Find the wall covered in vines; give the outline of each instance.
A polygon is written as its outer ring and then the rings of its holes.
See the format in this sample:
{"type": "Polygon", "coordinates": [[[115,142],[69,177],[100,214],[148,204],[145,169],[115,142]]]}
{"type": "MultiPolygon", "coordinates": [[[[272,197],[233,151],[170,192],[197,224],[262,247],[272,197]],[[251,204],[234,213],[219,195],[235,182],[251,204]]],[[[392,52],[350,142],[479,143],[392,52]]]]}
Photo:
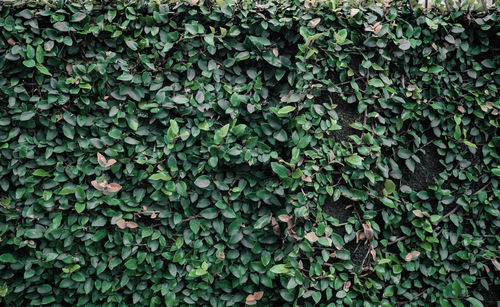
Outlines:
{"type": "Polygon", "coordinates": [[[497,304],[499,285],[499,197],[500,26],[497,9],[486,15],[470,15],[466,12],[413,14],[403,7],[372,3],[358,8],[296,2],[161,4],[157,1],[141,3],[68,4],[3,6],[0,11],[0,304],[8,306],[46,305],[61,306],[229,306],[256,305],[267,306],[402,305],[485,306],[497,304]]]}

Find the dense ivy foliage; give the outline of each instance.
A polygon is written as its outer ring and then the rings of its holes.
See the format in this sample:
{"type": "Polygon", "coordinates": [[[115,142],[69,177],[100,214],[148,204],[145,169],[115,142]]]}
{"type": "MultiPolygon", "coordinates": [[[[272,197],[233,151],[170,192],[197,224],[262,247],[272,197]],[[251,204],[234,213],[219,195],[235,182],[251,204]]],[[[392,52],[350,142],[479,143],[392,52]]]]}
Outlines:
{"type": "Polygon", "coordinates": [[[143,7],[139,4],[39,6],[35,4],[0,9],[0,304],[18,306],[47,304],[70,306],[284,305],[430,305],[496,304],[499,287],[500,254],[499,147],[500,24],[497,10],[477,18],[459,10],[447,16],[432,13],[411,15],[406,9],[375,3],[358,8],[292,3],[219,3],[161,5],[154,1],[143,7]]]}

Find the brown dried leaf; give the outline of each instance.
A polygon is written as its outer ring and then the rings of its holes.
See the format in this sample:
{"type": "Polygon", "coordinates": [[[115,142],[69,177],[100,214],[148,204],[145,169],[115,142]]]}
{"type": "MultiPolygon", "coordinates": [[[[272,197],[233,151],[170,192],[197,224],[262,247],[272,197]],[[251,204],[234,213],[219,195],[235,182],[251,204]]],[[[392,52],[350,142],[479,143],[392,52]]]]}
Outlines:
{"type": "Polygon", "coordinates": [[[366,239],[364,232],[365,231],[359,230],[356,233],[356,243],[360,242],[361,240],[366,239]]]}
{"type": "Polygon", "coordinates": [[[485,264],[483,262],[483,267],[484,267],[487,273],[491,272],[490,271],[489,267],[485,264]]]}
{"type": "Polygon", "coordinates": [[[65,68],[68,75],[72,75],[73,69],[73,65],[71,63],[67,63],[65,68]]]}
{"type": "Polygon", "coordinates": [[[255,305],[259,299],[260,300],[263,297],[264,293],[263,291],[258,291],[251,294],[249,294],[246,299],[246,302],[244,302],[248,305],[255,305]]]}
{"type": "Polygon", "coordinates": [[[126,227],[129,228],[134,229],[138,227],[138,224],[134,222],[126,222],[126,227]]]}
{"type": "Polygon", "coordinates": [[[271,217],[271,222],[273,229],[273,233],[274,231],[275,235],[280,235],[280,228],[278,223],[274,217],[271,217]]]}
{"type": "Polygon", "coordinates": [[[121,190],[122,188],[122,186],[116,183],[109,183],[107,186],[106,192],[109,193],[115,193],[121,190]]]}
{"type": "Polygon", "coordinates": [[[106,159],[102,154],[98,152],[97,155],[97,160],[100,166],[102,167],[106,167],[106,163],[107,163],[106,159]]]}
{"type": "Polygon", "coordinates": [[[365,237],[367,241],[372,241],[374,236],[374,234],[373,230],[370,225],[366,224],[363,224],[363,228],[365,237]]]}
{"type": "Polygon", "coordinates": [[[420,218],[423,218],[424,216],[429,217],[429,214],[426,212],[424,212],[420,210],[417,209],[412,211],[414,215],[420,218]]]}
{"type": "Polygon", "coordinates": [[[273,48],[272,51],[275,57],[278,57],[279,55],[279,50],[277,48],[273,48]]]}
{"type": "Polygon", "coordinates": [[[309,25],[310,25],[311,28],[314,28],[315,27],[320,23],[321,19],[322,18],[317,18],[313,20],[312,20],[309,25]]]}
{"type": "Polygon", "coordinates": [[[494,258],[491,260],[496,269],[496,270],[500,271],[500,263],[495,259],[497,258],[494,258]]]}
{"type": "Polygon", "coordinates": [[[253,305],[257,304],[257,300],[256,300],[254,295],[253,294],[249,294],[246,299],[245,304],[248,305],[253,305]]]}
{"type": "Polygon", "coordinates": [[[329,156],[330,162],[333,162],[335,160],[335,156],[333,151],[330,151],[329,156]]]}
{"type": "Polygon", "coordinates": [[[96,181],[98,180],[93,180],[91,183],[94,188],[102,192],[105,191],[108,184],[106,180],[105,179],[101,182],[96,181]]]}
{"type": "Polygon", "coordinates": [[[302,260],[299,260],[298,265],[299,269],[302,270],[304,269],[304,266],[302,260]]]}
{"type": "Polygon", "coordinates": [[[300,239],[298,237],[298,236],[294,230],[290,228],[288,228],[287,233],[289,236],[296,240],[300,239]]]}
{"type": "Polygon", "coordinates": [[[217,256],[218,259],[220,260],[224,260],[225,258],[225,253],[223,252],[219,252],[217,256]]]}
{"type": "Polygon", "coordinates": [[[351,281],[347,280],[349,281],[345,281],[343,286],[343,290],[346,292],[348,292],[351,285],[351,281]]]}
{"type": "Polygon", "coordinates": [[[7,41],[7,42],[10,46],[14,46],[16,45],[16,41],[12,38],[9,38],[7,41]]]}
{"type": "Polygon", "coordinates": [[[287,223],[291,220],[291,216],[284,214],[281,215],[279,215],[278,218],[280,221],[287,223]]]}
{"type": "Polygon", "coordinates": [[[108,160],[105,167],[109,167],[116,163],[117,161],[115,159],[111,159],[109,160],[108,160]]]}
{"type": "Polygon", "coordinates": [[[314,232],[310,232],[308,233],[304,236],[308,241],[310,241],[312,243],[317,242],[319,238],[317,236],[314,232]]]}
{"type": "Polygon", "coordinates": [[[127,223],[124,219],[122,219],[120,220],[115,224],[121,229],[123,229],[127,228],[127,223]]]}
{"type": "Polygon", "coordinates": [[[151,216],[151,219],[155,219],[158,215],[158,213],[157,212],[153,212],[151,216]]]}
{"type": "Polygon", "coordinates": [[[264,295],[264,291],[256,291],[258,292],[254,292],[253,294],[256,300],[260,300],[263,296],[264,295]]]}
{"type": "Polygon", "coordinates": [[[312,178],[309,176],[304,175],[306,174],[302,174],[301,179],[305,182],[312,182],[312,178]]]}
{"type": "Polygon", "coordinates": [[[420,252],[418,251],[413,251],[409,253],[405,256],[405,261],[410,262],[408,261],[412,261],[412,260],[417,258],[420,254],[420,252]]]}
{"type": "Polygon", "coordinates": [[[375,261],[377,261],[376,256],[376,252],[374,248],[372,247],[370,250],[370,252],[372,256],[373,261],[377,262],[375,261]]]}

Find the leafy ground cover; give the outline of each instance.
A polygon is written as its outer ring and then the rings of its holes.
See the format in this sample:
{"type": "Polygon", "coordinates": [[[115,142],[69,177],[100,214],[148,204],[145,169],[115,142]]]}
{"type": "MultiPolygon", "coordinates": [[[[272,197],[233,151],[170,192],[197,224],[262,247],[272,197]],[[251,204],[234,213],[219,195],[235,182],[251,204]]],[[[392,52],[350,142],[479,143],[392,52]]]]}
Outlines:
{"type": "Polygon", "coordinates": [[[164,4],[154,1],[145,4],[101,3],[3,6],[0,13],[0,301],[4,305],[104,306],[255,305],[269,306],[400,305],[486,306],[498,304],[499,239],[499,137],[500,31],[498,11],[472,16],[466,12],[411,14],[406,8],[374,3],[358,8],[296,2],[164,4]]]}

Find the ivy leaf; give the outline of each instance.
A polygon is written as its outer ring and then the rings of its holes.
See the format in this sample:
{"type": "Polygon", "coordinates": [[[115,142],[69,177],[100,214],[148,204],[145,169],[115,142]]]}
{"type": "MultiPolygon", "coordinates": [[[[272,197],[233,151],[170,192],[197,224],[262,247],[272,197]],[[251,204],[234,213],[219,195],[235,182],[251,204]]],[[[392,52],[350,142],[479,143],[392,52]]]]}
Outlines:
{"type": "Polygon", "coordinates": [[[47,177],[51,176],[51,174],[42,169],[36,169],[33,173],[34,176],[43,177],[47,177]]]}
{"type": "Polygon", "coordinates": [[[66,32],[70,31],[70,27],[68,23],[69,22],[60,21],[62,22],[57,22],[53,25],[55,29],[56,29],[62,32],[66,32]]]}
{"type": "Polygon", "coordinates": [[[209,177],[205,175],[199,177],[195,180],[194,184],[198,187],[203,189],[209,187],[211,182],[209,177]]]}
{"type": "Polygon", "coordinates": [[[407,50],[411,48],[411,44],[410,41],[409,41],[405,39],[400,39],[399,42],[398,47],[402,50],[407,50]]]}
{"type": "Polygon", "coordinates": [[[384,191],[383,191],[385,195],[389,195],[393,193],[394,192],[396,187],[395,183],[391,180],[387,178],[384,184],[384,191]]]}
{"type": "Polygon", "coordinates": [[[52,76],[52,75],[46,67],[40,64],[37,64],[36,67],[40,73],[41,73],[45,75],[52,76]]]}
{"type": "Polygon", "coordinates": [[[14,256],[10,253],[7,253],[0,255],[0,262],[7,263],[16,263],[17,261],[14,256]]]}
{"type": "Polygon", "coordinates": [[[380,87],[384,87],[384,85],[383,81],[377,78],[373,78],[369,80],[368,84],[372,86],[380,88],[380,87]]]}
{"type": "Polygon", "coordinates": [[[172,179],[171,176],[164,172],[160,172],[152,175],[147,179],[152,180],[170,181],[172,179]]]}
{"type": "Polygon", "coordinates": [[[352,156],[345,158],[345,161],[350,164],[358,167],[362,166],[362,158],[360,156],[356,155],[352,155],[352,156]]]}
{"type": "Polygon", "coordinates": [[[277,111],[277,115],[281,115],[279,116],[285,115],[292,112],[296,109],[296,107],[290,106],[286,106],[281,108],[277,111]]]}
{"type": "Polygon", "coordinates": [[[284,166],[276,162],[271,162],[271,167],[274,172],[281,178],[287,178],[288,176],[288,169],[284,166]]]}
{"type": "Polygon", "coordinates": [[[277,274],[286,274],[290,271],[285,264],[277,264],[270,268],[270,272],[277,274]]]}

